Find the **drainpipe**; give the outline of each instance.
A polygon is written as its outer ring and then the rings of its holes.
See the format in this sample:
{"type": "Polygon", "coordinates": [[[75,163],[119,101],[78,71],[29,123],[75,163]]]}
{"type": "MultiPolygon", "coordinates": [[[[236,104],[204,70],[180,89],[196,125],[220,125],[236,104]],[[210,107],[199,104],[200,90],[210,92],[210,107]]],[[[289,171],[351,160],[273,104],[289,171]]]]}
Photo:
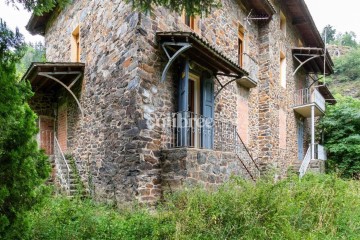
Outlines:
{"type": "Polygon", "coordinates": [[[314,149],[315,145],[315,105],[312,105],[311,108],[311,160],[315,159],[315,147],[314,149]]]}

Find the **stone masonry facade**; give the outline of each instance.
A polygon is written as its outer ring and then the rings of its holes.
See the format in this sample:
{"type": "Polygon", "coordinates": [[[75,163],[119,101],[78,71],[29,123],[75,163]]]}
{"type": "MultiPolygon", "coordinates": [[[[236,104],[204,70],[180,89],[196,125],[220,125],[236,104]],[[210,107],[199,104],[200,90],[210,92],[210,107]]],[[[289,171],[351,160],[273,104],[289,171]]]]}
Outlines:
{"type": "MultiPolygon", "coordinates": [[[[45,36],[47,62],[71,62],[71,35],[76,26],[80,27],[80,61],[85,63],[84,77],[74,88],[84,110],[84,118],[82,118],[75,102],[69,94],[59,88],[58,92],[48,96],[41,94],[36,95],[32,101],[33,108],[39,114],[65,119],[67,131],[66,152],[73,155],[83,182],[95,199],[121,204],[136,199],[142,202],[155,203],[166,189],[179,187],[183,184],[200,184],[206,186],[213,186],[225,182],[233,175],[250,178],[237,158],[230,152],[183,148],[170,150],[165,143],[166,136],[161,118],[177,111],[177,69],[176,64],[171,68],[164,83],[159,82],[167,59],[156,39],[156,32],[173,31],[193,31],[181,21],[181,16],[164,8],[155,8],[151,14],[139,13],[123,0],[105,1],[88,0],[84,1],[75,0],[51,20],[47,26],[45,36]],[[66,106],[67,117],[54,116],[54,108],[61,110],[66,106]]],[[[238,0],[222,0],[222,7],[200,18],[198,35],[214,46],[234,62],[238,62],[238,30],[241,25],[245,30],[245,51],[258,65],[257,86],[249,89],[239,85],[235,82],[227,86],[215,100],[215,118],[227,121],[237,126],[244,141],[256,162],[264,169],[276,168],[279,176],[284,177],[289,167],[298,161],[297,152],[298,146],[296,122],[300,117],[293,110],[293,91],[309,86],[310,82],[302,70],[292,77],[295,64],[292,56],[291,47],[297,46],[303,36],[291,25],[291,17],[287,17],[286,32],[280,29],[280,11],[289,16],[279,0],[272,1],[276,12],[269,21],[248,23],[244,19],[250,11],[238,0]],[[286,57],[286,87],[282,86],[280,80],[280,56],[282,52],[286,57]]],[[[309,121],[306,120],[304,141],[309,138],[309,121]]],[[[219,80],[224,83],[229,79],[224,77],[219,80]]],[[[215,82],[215,90],[219,88],[219,84],[215,82]]],[[[63,122],[54,125],[64,127],[63,122]]]]}

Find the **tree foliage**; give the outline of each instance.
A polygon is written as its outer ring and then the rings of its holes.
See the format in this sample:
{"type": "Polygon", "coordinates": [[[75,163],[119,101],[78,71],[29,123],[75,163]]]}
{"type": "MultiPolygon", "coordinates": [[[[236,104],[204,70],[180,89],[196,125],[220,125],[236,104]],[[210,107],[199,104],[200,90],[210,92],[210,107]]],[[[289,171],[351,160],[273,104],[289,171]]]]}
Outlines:
{"type": "Polygon", "coordinates": [[[338,81],[356,81],[356,80],[360,81],[360,49],[354,49],[347,54],[334,59],[334,72],[335,72],[332,78],[338,81]]]}
{"type": "Polygon", "coordinates": [[[32,95],[30,84],[24,81],[19,82],[16,76],[16,70],[15,65],[21,58],[24,52],[25,47],[22,36],[16,29],[15,33],[8,29],[5,23],[0,20],[0,238],[10,226],[11,226],[20,218],[21,214],[39,200],[40,194],[38,186],[48,177],[49,171],[49,165],[47,159],[43,153],[39,151],[34,137],[37,132],[36,123],[35,125],[36,116],[26,102],[32,95]]]}
{"type": "Polygon", "coordinates": [[[134,7],[140,11],[147,12],[151,11],[153,6],[162,6],[181,14],[184,10],[188,15],[196,15],[209,14],[213,8],[216,8],[220,6],[220,0],[185,0],[181,1],[177,0],[127,0],[127,2],[131,2],[134,7]]]}
{"type": "Polygon", "coordinates": [[[355,178],[360,179],[360,100],[349,97],[345,97],[337,96],[338,102],[336,105],[328,107],[326,116],[321,121],[319,126],[323,132],[325,141],[325,145],[328,151],[328,167],[329,171],[338,171],[342,177],[349,178],[355,178]]]}
{"type": "Polygon", "coordinates": [[[33,11],[37,15],[42,15],[42,14],[50,11],[57,6],[61,8],[65,7],[71,0],[6,0],[4,1],[8,4],[14,5],[12,6],[16,7],[16,4],[21,4],[25,9],[29,11],[33,11]]]}
{"type": "MultiPolygon", "coordinates": [[[[132,4],[134,8],[140,11],[145,12],[151,12],[154,6],[162,6],[167,8],[178,13],[182,13],[184,11],[190,15],[197,15],[206,14],[210,13],[212,8],[220,7],[220,0],[181,0],[183,1],[175,0],[126,0],[127,2],[132,4]]],[[[11,4],[16,7],[16,4],[20,4],[24,6],[25,10],[32,11],[37,15],[41,15],[46,12],[49,12],[57,6],[63,8],[72,0],[5,0],[7,4],[11,4]]]]}
{"type": "Polygon", "coordinates": [[[24,55],[21,59],[16,65],[16,68],[19,76],[20,76],[24,75],[26,71],[32,62],[44,62],[46,61],[45,54],[45,47],[42,42],[38,42],[36,43],[31,43],[27,44],[24,55]]]}
{"type": "Polygon", "coordinates": [[[324,40],[325,43],[325,39],[327,43],[330,42],[336,41],[335,40],[336,30],[333,26],[329,25],[328,25],[324,27],[321,35],[323,40],[324,40]],[[326,40],[325,38],[326,36],[326,40]]]}

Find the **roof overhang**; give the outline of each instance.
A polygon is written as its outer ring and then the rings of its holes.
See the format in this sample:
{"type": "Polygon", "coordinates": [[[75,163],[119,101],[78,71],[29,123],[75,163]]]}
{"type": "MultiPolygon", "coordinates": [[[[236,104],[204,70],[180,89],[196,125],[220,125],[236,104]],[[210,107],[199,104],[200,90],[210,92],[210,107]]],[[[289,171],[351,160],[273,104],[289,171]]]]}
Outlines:
{"type": "Polygon", "coordinates": [[[300,47],[296,47],[292,48],[292,53],[294,57],[299,63],[300,64],[294,72],[293,75],[302,67],[308,73],[324,74],[329,75],[333,73],[333,65],[334,65],[328,52],[324,53],[324,49],[320,48],[300,47]],[[325,60],[325,65],[324,63],[325,60]]]}
{"type": "Polygon", "coordinates": [[[45,34],[45,32],[46,26],[53,13],[53,11],[49,11],[51,12],[44,13],[40,16],[38,16],[33,13],[30,18],[26,26],[26,28],[32,35],[36,35],[38,34],[44,36],[45,34]]]}
{"type": "Polygon", "coordinates": [[[32,87],[34,92],[36,93],[40,91],[43,92],[48,92],[55,91],[59,88],[63,87],[75,100],[83,117],[84,117],[84,112],[79,100],[75,93],[71,89],[78,80],[83,76],[85,65],[84,63],[68,62],[69,63],[63,62],[53,63],[47,62],[45,63],[33,62],[27,71],[22,78],[22,81],[26,80],[30,81],[32,87]]]}
{"type": "Polygon", "coordinates": [[[295,26],[302,37],[304,46],[311,47],[315,47],[324,48],[324,43],[318,30],[311,15],[309,10],[304,0],[281,0],[282,4],[285,5],[288,11],[289,15],[288,17],[291,19],[293,25],[295,26]]]}
{"type": "Polygon", "coordinates": [[[30,81],[32,88],[34,92],[43,91],[47,92],[50,91],[55,90],[60,86],[55,82],[50,80],[48,76],[55,76],[59,81],[67,86],[73,87],[74,81],[79,79],[83,75],[84,71],[85,65],[84,63],[70,62],[47,62],[43,63],[39,62],[33,62],[30,66],[27,71],[21,79],[30,81]]]}
{"type": "Polygon", "coordinates": [[[268,0],[253,0],[249,1],[244,1],[243,3],[248,9],[252,9],[254,13],[258,16],[266,16],[270,17],[277,12],[276,11],[276,10],[272,3],[268,0]]]}
{"type": "Polygon", "coordinates": [[[318,90],[325,99],[325,101],[331,105],[335,105],[337,102],[333,95],[332,94],[327,86],[328,85],[321,85],[317,86],[317,88],[318,90]]]}
{"type": "Polygon", "coordinates": [[[230,75],[234,75],[238,77],[246,76],[249,74],[237,64],[227,57],[220,51],[215,48],[204,39],[192,32],[157,32],[156,36],[158,43],[160,43],[169,59],[168,63],[164,70],[162,80],[163,82],[165,79],[166,72],[171,64],[175,60],[174,56],[178,54],[176,57],[187,57],[195,62],[200,65],[211,71],[214,75],[219,72],[230,75]],[[168,50],[174,53],[173,56],[169,56],[168,50]]]}

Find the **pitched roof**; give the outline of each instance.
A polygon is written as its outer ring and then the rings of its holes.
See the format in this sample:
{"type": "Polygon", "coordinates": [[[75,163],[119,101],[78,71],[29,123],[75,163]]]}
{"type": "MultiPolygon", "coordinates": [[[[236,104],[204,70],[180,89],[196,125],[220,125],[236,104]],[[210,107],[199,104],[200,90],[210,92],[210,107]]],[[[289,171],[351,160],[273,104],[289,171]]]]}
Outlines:
{"type": "Polygon", "coordinates": [[[190,55],[191,58],[195,60],[199,63],[214,71],[214,72],[221,71],[228,74],[232,73],[243,76],[244,75],[248,75],[248,73],[243,69],[235,62],[229,58],[218,49],[212,45],[203,38],[199,36],[193,32],[188,32],[176,31],[174,32],[157,32],[156,36],[158,42],[184,42],[192,44],[192,49],[187,50],[186,54],[190,55]]]}

